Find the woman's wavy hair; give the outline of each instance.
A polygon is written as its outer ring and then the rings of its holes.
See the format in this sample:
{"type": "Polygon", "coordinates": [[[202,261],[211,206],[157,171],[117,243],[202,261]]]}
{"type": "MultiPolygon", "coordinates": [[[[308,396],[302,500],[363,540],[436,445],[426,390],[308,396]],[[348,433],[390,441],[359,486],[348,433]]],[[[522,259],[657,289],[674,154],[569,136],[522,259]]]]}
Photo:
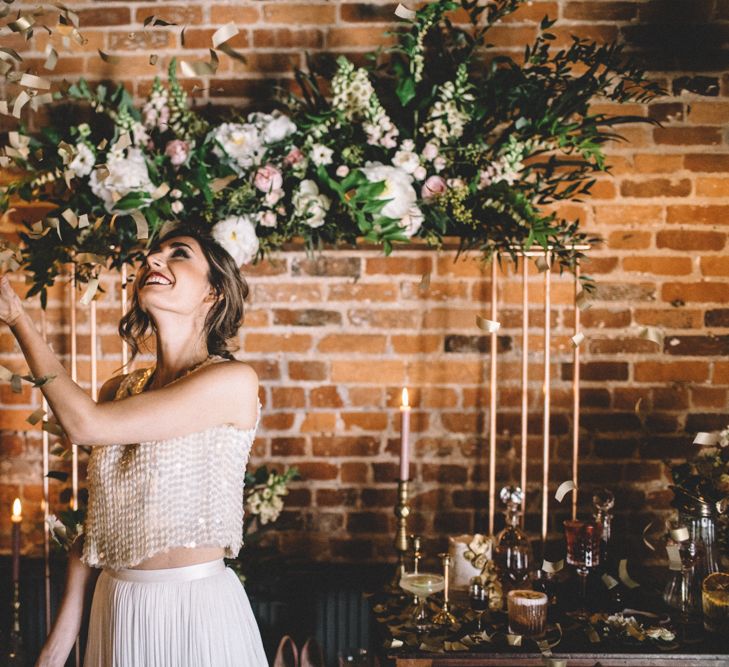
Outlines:
{"type": "MultiPolygon", "coordinates": [[[[238,346],[235,342],[236,335],[244,319],[244,302],[250,292],[247,283],[231,255],[213,238],[208,228],[201,223],[193,221],[183,221],[163,230],[162,234],[151,242],[148,252],[157,251],[162,243],[173,238],[185,236],[194,238],[200,246],[209,266],[208,279],[217,299],[208,312],[204,325],[204,333],[209,354],[215,354],[231,359],[238,346]]],[[[130,364],[138,352],[142,343],[155,332],[154,323],[147,313],[141,308],[139,300],[139,279],[145,272],[140,270],[135,278],[130,308],[120,321],[118,331],[123,340],[129,345],[131,352],[130,364]]]]}

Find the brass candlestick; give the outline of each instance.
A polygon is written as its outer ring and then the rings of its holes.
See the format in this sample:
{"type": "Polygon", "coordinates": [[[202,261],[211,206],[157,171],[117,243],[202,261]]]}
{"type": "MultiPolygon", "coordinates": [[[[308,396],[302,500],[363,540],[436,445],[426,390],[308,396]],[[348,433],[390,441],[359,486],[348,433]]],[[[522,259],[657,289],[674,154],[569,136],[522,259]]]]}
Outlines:
{"type": "Polygon", "coordinates": [[[402,576],[406,571],[405,561],[408,549],[407,519],[410,513],[410,508],[408,504],[408,488],[409,480],[398,480],[398,499],[394,511],[397,521],[397,527],[394,545],[398,557],[398,561],[394,575],[391,584],[393,588],[399,588],[399,583],[402,576]]]}
{"type": "Polygon", "coordinates": [[[433,619],[433,623],[437,625],[450,626],[457,621],[449,609],[449,580],[451,557],[449,553],[440,553],[439,556],[442,559],[444,571],[444,587],[443,591],[444,599],[443,606],[433,619]]]}
{"type": "Polygon", "coordinates": [[[6,665],[25,665],[25,653],[20,631],[20,609],[19,582],[15,580],[13,590],[13,599],[12,603],[13,611],[13,616],[11,629],[9,638],[9,642],[6,665]]]}

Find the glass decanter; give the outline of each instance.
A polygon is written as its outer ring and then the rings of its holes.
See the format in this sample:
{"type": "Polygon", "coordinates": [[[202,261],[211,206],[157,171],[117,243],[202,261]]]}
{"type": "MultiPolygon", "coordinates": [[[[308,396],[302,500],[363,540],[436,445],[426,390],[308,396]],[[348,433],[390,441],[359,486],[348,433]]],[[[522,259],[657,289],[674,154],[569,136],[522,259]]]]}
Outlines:
{"type": "Polygon", "coordinates": [[[508,587],[513,587],[521,584],[528,578],[532,557],[531,545],[527,536],[520,528],[521,505],[523,501],[523,491],[517,486],[507,486],[501,490],[500,497],[506,508],[504,512],[505,518],[505,527],[498,535],[494,555],[494,561],[499,569],[502,581],[508,587]]]}
{"type": "Polygon", "coordinates": [[[615,504],[615,496],[610,490],[603,488],[595,491],[592,498],[593,508],[593,514],[595,522],[601,525],[602,531],[600,550],[600,560],[604,570],[608,568],[608,554],[613,561],[616,554],[610,553],[611,539],[611,531],[613,516],[612,510],[615,504]]]}

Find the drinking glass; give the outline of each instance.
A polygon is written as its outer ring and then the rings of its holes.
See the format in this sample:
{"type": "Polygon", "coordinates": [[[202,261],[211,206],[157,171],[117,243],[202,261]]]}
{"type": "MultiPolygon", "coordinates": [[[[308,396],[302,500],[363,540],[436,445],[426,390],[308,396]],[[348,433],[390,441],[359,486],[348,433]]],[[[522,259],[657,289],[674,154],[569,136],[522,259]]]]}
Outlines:
{"type": "Polygon", "coordinates": [[[565,520],[564,525],[567,547],[567,562],[575,567],[580,580],[580,591],[579,602],[580,606],[577,612],[578,618],[586,619],[588,615],[587,609],[586,588],[587,577],[590,569],[600,564],[600,553],[602,526],[596,522],[575,520],[565,520]]]}
{"type": "Polygon", "coordinates": [[[489,596],[487,588],[483,586],[479,578],[475,577],[471,579],[469,586],[469,600],[471,609],[478,613],[478,622],[477,631],[482,632],[482,618],[484,614],[489,608],[489,596]]]}
{"type": "Polygon", "coordinates": [[[507,606],[509,629],[509,633],[537,638],[544,636],[546,625],[548,598],[545,593],[531,590],[511,590],[507,595],[507,606]]]}
{"type": "Polygon", "coordinates": [[[429,595],[443,591],[445,584],[445,580],[443,575],[434,573],[406,573],[401,577],[400,582],[401,588],[415,596],[415,608],[411,620],[417,631],[424,631],[430,629],[432,625],[425,603],[429,595]]]}
{"type": "Polygon", "coordinates": [[[723,573],[712,573],[702,582],[702,599],[705,629],[710,632],[721,633],[725,638],[729,633],[729,574],[723,573]]]}

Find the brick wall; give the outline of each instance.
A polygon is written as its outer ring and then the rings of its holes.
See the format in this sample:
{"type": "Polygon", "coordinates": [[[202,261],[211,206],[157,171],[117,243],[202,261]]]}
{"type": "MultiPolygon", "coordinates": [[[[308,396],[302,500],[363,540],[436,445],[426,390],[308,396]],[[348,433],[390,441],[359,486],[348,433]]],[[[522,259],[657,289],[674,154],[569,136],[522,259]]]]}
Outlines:
{"type": "MultiPolygon", "coordinates": [[[[729,420],[726,404],[729,384],[729,263],[725,258],[729,196],[728,98],[727,52],[721,48],[729,27],[729,4],[720,0],[531,2],[494,31],[494,41],[517,58],[544,13],[557,18],[556,35],[565,43],[571,32],[598,40],[621,38],[670,93],[664,100],[623,111],[661,120],[662,127],[635,125],[622,131],[627,141],[610,147],[613,176],[600,179],[590,200],[564,209],[606,240],[585,270],[599,281],[593,307],[584,313],[581,477],[586,488],[604,482],[619,492],[618,530],[630,538],[636,558],[649,556],[639,538],[646,520],[665,513],[670,499],[662,459],[686,455],[695,431],[723,427],[729,420]],[[641,325],[657,326],[666,332],[663,347],[637,336],[641,325]]],[[[400,388],[410,386],[413,405],[413,477],[417,480],[412,528],[428,536],[426,548],[435,553],[447,534],[484,528],[488,497],[486,424],[488,349],[474,316],[488,312],[489,283],[474,261],[453,263],[455,255],[411,247],[385,259],[375,250],[328,251],[321,262],[311,262],[299,248],[246,272],[253,291],[239,356],[255,365],[261,379],[264,413],[253,462],[299,465],[307,480],[295,485],[288,502],[291,520],[300,522],[279,538],[287,549],[323,559],[389,558],[397,465],[400,388]],[[431,271],[430,288],[419,289],[422,274],[431,271]]],[[[55,78],[111,76],[125,81],[134,94],[145,95],[158,68],[149,65],[149,52],[159,53],[162,67],[170,55],[204,58],[214,29],[233,19],[242,31],[231,43],[248,57],[246,65],[223,57],[218,74],[209,81],[188,81],[208,89],[197,95],[202,103],[249,105],[290,75],[291,64],[303,64],[303,51],[361,54],[378,43],[391,18],[395,4],[334,2],[128,3],[68,3],[79,12],[87,46],[61,55],[55,78]],[[149,14],[188,25],[183,49],[177,27],[142,30],[142,20],[149,14]],[[102,64],[95,49],[122,56],[120,65],[102,64]]],[[[0,551],[9,551],[10,503],[17,494],[24,502],[25,553],[41,554],[41,453],[39,432],[23,421],[39,400],[38,391],[17,395],[2,386],[0,420],[0,551]]],[[[505,482],[519,477],[519,283],[510,277],[501,288],[498,479],[505,482]]],[[[570,476],[570,280],[555,275],[553,378],[553,481],[570,476]]],[[[538,532],[539,508],[541,275],[532,274],[530,373],[530,526],[538,532]]],[[[119,306],[111,276],[100,305],[100,376],[107,377],[120,363],[114,332],[119,306]]],[[[56,291],[47,312],[52,340],[59,353],[68,354],[66,293],[56,291]]],[[[4,45],[18,49],[39,71],[47,36],[39,29],[29,44],[4,36],[4,45]]],[[[80,313],[79,376],[88,381],[88,327],[85,311],[80,313]]],[[[7,331],[0,333],[0,362],[19,369],[23,361],[7,331]]],[[[58,507],[58,482],[53,481],[52,511],[58,507]]]]}

